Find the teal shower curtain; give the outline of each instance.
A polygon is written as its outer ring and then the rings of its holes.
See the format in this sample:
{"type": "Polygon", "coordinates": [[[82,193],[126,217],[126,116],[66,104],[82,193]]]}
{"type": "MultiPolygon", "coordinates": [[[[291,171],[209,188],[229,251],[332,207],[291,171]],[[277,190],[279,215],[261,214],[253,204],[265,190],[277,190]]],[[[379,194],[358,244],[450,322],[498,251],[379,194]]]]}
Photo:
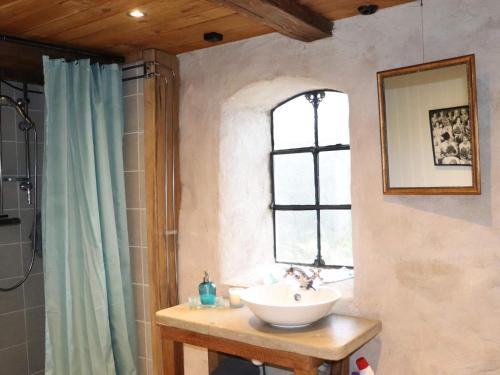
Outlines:
{"type": "Polygon", "coordinates": [[[46,375],[136,375],[136,343],[126,214],[122,151],[123,115],[121,72],[117,65],[91,65],[89,60],[66,62],[60,59],[54,60],[44,57],[45,97],[46,102],[42,207],[46,320],[46,375]]]}

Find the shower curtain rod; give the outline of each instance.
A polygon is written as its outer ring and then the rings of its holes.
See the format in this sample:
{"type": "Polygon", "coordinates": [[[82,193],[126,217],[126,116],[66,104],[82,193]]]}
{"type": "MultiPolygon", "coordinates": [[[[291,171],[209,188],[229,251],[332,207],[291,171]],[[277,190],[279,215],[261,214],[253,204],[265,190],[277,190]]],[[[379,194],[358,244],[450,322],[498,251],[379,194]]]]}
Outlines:
{"type": "Polygon", "coordinates": [[[109,62],[122,63],[126,62],[123,56],[107,54],[71,47],[64,46],[51,43],[42,42],[3,34],[0,34],[0,41],[3,41],[23,45],[37,48],[53,50],[58,52],[78,55],[97,59],[98,60],[103,60],[109,62]]]}
{"type": "MultiPolygon", "coordinates": [[[[60,53],[72,54],[84,58],[90,58],[103,63],[113,63],[122,64],[126,61],[123,56],[107,54],[71,47],[63,46],[51,43],[47,43],[3,34],[0,34],[0,41],[3,41],[26,46],[56,51],[60,53]]],[[[0,78],[0,82],[3,82],[10,87],[19,91],[23,91],[22,89],[0,78]]],[[[145,67],[144,70],[144,74],[139,76],[122,79],[126,81],[134,79],[146,78],[147,76],[145,67]]],[[[124,71],[133,68],[143,66],[143,63],[135,66],[123,68],[124,71]]],[[[42,93],[41,91],[33,90],[27,90],[31,93],[42,93]]]]}
{"type": "MultiPolygon", "coordinates": [[[[98,61],[103,61],[103,62],[123,64],[125,60],[123,56],[104,54],[98,52],[94,52],[77,48],[70,47],[23,38],[13,36],[4,34],[0,34],[0,41],[2,41],[43,49],[47,49],[64,53],[72,54],[83,57],[93,58],[98,61]]],[[[142,67],[143,69],[143,74],[122,79],[123,82],[137,79],[148,78],[155,76],[155,73],[148,72],[147,65],[156,63],[147,61],[142,63],[122,68],[122,71],[126,71],[132,69],[142,67]]],[[[23,91],[23,89],[16,86],[5,80],[0,79],[0,81],[12,88],[19,91],[23,91]]],[[[29,93],[33,93],[42,94],[43,92],[36,90],[28,90],[29,93]]]]}
{"type": "MultiPolygon", "coordinates": [[[[142,74],[135,76],[124,78],[123,77],[122,82],[124,82],[137,79],[148,78],[152,76],[152,73],[146,73],[147,68],[146,66],[151,62],[145,62],[138,64],[134,65],[125,67],[122,68],[122,72],[125,71],[141,67],[143,68],[143,74],[142,74]]],[[[23,92],[23,88],[18,87],[10,82],[3,79],[0,79],[0,83],[1,82],[10,87],[18,91],[23,92]]],[[[38,90],[28,89],[28,93],[43,94],[43,92],[38,90]]]]}

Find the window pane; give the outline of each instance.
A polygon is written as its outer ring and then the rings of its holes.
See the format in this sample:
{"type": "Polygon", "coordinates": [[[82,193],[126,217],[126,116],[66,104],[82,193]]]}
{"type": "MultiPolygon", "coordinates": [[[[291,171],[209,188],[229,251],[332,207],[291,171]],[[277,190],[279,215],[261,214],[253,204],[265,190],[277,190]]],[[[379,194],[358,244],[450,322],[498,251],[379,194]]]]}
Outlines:
{"type": "Polygon", "coordinates": [[[313,146],[314,144],[314,111],[313,107],[303,94],[275,109],[273,113],[274,150],[313,146]]]}
{"type": "Polygon", "coordinates": [[[315,211],[275,211],[276,218],[275,222],[276,228],[276,260],[284,262],[311,263],[316,259],[317,249],[317,224],[315,211]]]}
{"type": "Polygon", "coordinates": [[[352,233],[351,210],[321,210],[321,250],[323,259],[327,265],[334,265],[353,266],[352,247],[352,233]]]}
{"type": "Polygon", "coordinates": [[[318,110],[318,142],[320,146],[340,144],[349,144],[349,106],[347,94],[335,92],[331,92],[325,91],[325,97],[319,105],[318,110]]]}
{"type": "Polygon", "coordinates": [[[312,153],[301,153],[299,154],[274,155],[274,178],[275,200],[275,204],[315,204],[314,174],[314,167],[312,153]]]}
{"type": "Polygon", "coordinates": [[[335,151],[319,152],[319,159],[320,193],[320,204],[351,204],[351,184],[350,151],[346,150],[347,151],[335,151]]]}

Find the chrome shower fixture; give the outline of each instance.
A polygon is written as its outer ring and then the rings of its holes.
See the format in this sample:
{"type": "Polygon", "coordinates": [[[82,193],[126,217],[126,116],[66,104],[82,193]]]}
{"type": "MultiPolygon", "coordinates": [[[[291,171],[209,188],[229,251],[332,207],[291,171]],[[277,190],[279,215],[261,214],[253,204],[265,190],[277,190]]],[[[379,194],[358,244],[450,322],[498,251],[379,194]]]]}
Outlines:
{"type": "MultiPolygon", "coordinates": [[[[19,99],[16,101],[9,97],[4,95],[0,95],[0,106],[6,106],[13,107],[20,119],[18,126],[20,130],[24,132],[25,150],[25,166],[26,172],[25,176],[4,176],[2,169],[2,159],[0,154],[0,225],[15,225],[20,223],[20,218],[9,218],[8,215],[3,214],[3,194],[4,190],[3,183],[19,182],[19,186],[20,190],[26,192],[28,205],[32,206],[33,212],[33,224],[36,229],[37,225],[37,145],[37,130],[35,124],[28,115],[28,105],[29,101],[27,97],[28,92],[26,82],[23,86],[24,99],[19,99]],[[30,132],[34,137],[34,157],[33,174],[31,169],[30,142],[30,132]]],[[[31,272],[33,267],[36,247],[37,236],[35,230],[32,240],[32,252],[30,261],[23,277],[12,285],[0,287],[0,292],[7,292],[15,289],[22,285],[27,279],[31,272]]]]}
{"type": "MultiPolygon", "coordinates": [[[[26,192],[27,196],[28,205],[31,205],[32,201],[32,193],[33,185],[30,180],[32,176],[30,165],[31,161],[29,146],[30,143],[28,130],[35,129],[35,125],[27,113],[27,105],[30,101],[27,99],[19,99],[16,101],[9,97],[4,95],[0,95],[0,106],[8,106],[13,107],[21,119],[18,125],[19,129],[23,131],[25,135],[26,179],[25,181],[21,181],[20,186],[20,190],[26,192]]],[[[35,150],[37,145],[35,143],[35,150]]]]}
{"type": "Polygon", "coordinates": [[[34,127],[34,123],[25,111],[24,108],[25,103],[21,101],[17,102],[13,100],[13,99],[9,97],[4,95],[0,95],[0,106],[9,106],[14,108],[19,116],[22,118],[22,122],[26,123],[25,128],[23,124],[23,126],[22,130],[28,130],[34,127]]]}

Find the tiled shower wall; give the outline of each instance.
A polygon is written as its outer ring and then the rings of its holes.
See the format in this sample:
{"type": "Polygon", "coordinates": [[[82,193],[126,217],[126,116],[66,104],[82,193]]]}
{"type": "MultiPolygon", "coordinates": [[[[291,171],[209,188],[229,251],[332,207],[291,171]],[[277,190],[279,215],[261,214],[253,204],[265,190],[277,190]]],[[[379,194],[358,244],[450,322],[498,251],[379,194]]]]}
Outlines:
{"type": "MultiPolygon", "coordinates": [[[[33,270],[27,281],[20,287],[13,291],[0,293],[0,373],[11,375],[43,374],[44,366],[44,300],[42,259],[36,256],[33,270]]],[[[0,227],[0,286],[5,287],[13,284],[20,280],[29,263],[31,255],[31,241],[29,237],[32,229],[33,217],[32,208],[27,204],[26,193],[21,191],[17,182],[4,182],[3,187],[4,214],[22,219],[20,225],[0,227]]],[[[24,132],[20,131],[17,125],[19,121],[14,109],[9,107],[1,107],[2,155],[3,176],[25,176],[25,151],[24,132]]],[[[43,94],[30,93],[29,115],[35,122],[39,136],[38,141],[38,175],[41,175],[43,138],[44,100],[43,94]]],[[[3,83],[0,88],[1,94],[9,96],[15,100],[23,94],[3,83]]],[[[30,132],[32,172],[34,163],[34,136],[30,132]]],[[[29,89],[42,91],[42,87],[29,85],[29,89]]],[[[11,82],[14,86],[21,87],[21,83],[11,82]]],[[[41,176],[38,180],[39,191],[41,187],[41,176]]]]}
{"type": "MultiPolygon", "coordinates": [[[[125,132],[123,141],[126,199],[130,249],[136,317],[136,328],[138,340],[138,357],[139,375],[152,375],[151,330],[149,303],[149,275],[147,265],[146,211],[145,190],[144,155],[144,119],[143,78],[123,82],[125,122],[125,132]]],[[[124,78],[143,75],[142,68],[124,70],[124,78]]]]}

